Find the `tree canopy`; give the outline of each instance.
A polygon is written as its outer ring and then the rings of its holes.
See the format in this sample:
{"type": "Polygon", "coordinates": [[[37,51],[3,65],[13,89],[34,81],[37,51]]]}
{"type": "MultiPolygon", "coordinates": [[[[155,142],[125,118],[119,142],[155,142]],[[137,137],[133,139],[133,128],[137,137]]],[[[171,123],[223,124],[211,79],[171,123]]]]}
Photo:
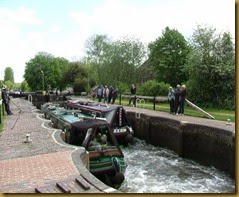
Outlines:
{"type": "Polygon", "coordinates": [[[5,73],[4,76],[4,81],[9,81],[13,83],[14,83],[14,73],[11,67],[7,67],[4,72],[5,73]]]}
{"type": "Polygon", "coordinates": [[[234,107],[235,87],[235,49],[232,40],[231,36],[227,31],[222,34],[216,34],[216,29],[210,27],[206,27],[198,26],[196,30],[194,31],[191,42],[193,49],[190,53],[187,67],[189,74],[189,78],[188,83],[190,91],[190,96],[195,102],[202,103],[212,103],[216,106],[221,107],[230,106],[234,107]]]}
{"type": "Polygon", "coordinates": [[[40,52],[32,59],[30,59],[30,61],[26,63],[25,72],[24,77],[32,91],[55,89],[56,88],[61,89],[64,85],[61,80],[62,80],[62,72],[67,64],[68,61],[62,58],[56,58],[50,54],[45,52],[40,52]]]}
{"type": "Polygon", "coordinates": [[[157,81],[163,81],[174,86],[179,83],[183,82],[187,80],[188,76],[184,68],[187,61],[187,56],[190,51],[190,47],[182,34],[175,29],[171,29],[168,27],[166,27],[161,36],[154,41],[149,44],[149,51],[150,49],[149,60],[150,64],[153,66],[157,75],[157,81]]]}
{"type": "Polygon", "coordinates": [[[174,87],[178,84],[186,83],[188,92],[187,97],[194,102],[198,104],[208,104],[213,103],[215,106],[224,108],[229,107],[234,108],[235,94],[235,47],[230,33],[226,32],[217,35],[215,29],[199,25],[188,42],[182,34],[175,29],[165,28],[161,36],[147,46],[138,39],[134,37],[125,37],[115,40],[110,39],[107,35],[94,35],[87,40],[85,45],[86,55],[82,60],[76,62],[72,62],[60,57],[55,57],[45,52],[40,52],[26,64],[25,73],[24,77],[29,87],[34,91],[45,89],[58,89],[62,90],[70,85],[76,92],[87,91],[96,84],[110,85],[117,86],[120,92],[128,91],[132,83],[136,84],[140,93],[144,95],[155,95],[164,93],[170,85],[174,87]]]}
{"type": "Polygon", "coordinates": [[[138,79],[135,74],[137,69],[142,63],[145,58],[146,50],[145,46],[138,39],[126,37],[113,41],[105,35],[95,35],[87,40],[86,44],[87,50],[87,58],[93,69],[96,74],[97,78],[96,80],[98,84],[118,84],[119,82],[123,82],[127,84],[135,83],[138,79]]]}

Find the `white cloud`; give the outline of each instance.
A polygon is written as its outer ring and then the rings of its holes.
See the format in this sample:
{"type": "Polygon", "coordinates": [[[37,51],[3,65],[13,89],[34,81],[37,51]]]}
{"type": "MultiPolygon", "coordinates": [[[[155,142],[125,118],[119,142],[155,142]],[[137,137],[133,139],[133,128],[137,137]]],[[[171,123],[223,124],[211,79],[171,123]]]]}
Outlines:
{"type": "Polygon", "coordinates": [[[189,37],[198,24],[206,24],[214,27],[220,31],[225,31],[229,30],[234,36],[235,32],[235,5],[234,0],[203,0],[199,1],[185,0],[148,0],[146,4],[141,4],[143,0],[136,1],[132,0],[106,0],[92,10],[77,11],[77,9],[69,13],[71,19],[70,24],[66,24],[61,21],[62,17],[68,18],[66,16],[58,16],[56,21],[44,21],[36,14],[41,14],[36,10],[32,10],[22,6],[15,9],[0,8],[0,51],[1,55],[0,64],[0,71],[2,74],[5,67],[10,66],[14,69],[15,81],[22,82],[25,67],[25,63],[35,56],[38,51],[45,51],[55,56],[59,56],[64,57],[70,60],[79,59],[84,53],[84,44],[87,39],[94,34],[106,34],[111,37],[118,38],[126,35],[135,36],[143,42],[147,43],[153,41],[161,35],[163,29],[167,26],[178,29],[185,37],[189,37]]]}
{"type": "Polygon", "coordinates": [[[23,7],[19,7],[19,8],[15,10],[11,10],[6,8],[0,8],[0,26],[1,24],[0,33],[0,44],[1,42],[0,49],[1,57],[0,61],[1,73],[1,79],[3,79],[3,75],[5,68],[10,66],[13,69],[16,82],[22,82],[23,78],[25,63],[29,57],[32,52],[32,48],[30,46],[33,44],[27,40],[26,33],[21,29],[21,25],[39,25],[43,22],[35,17],[35,11],[27,9],[23,7]]]}
{"type": "Polygon", "coordinates": [[[11,22],[22,23],[34,25],[37,25],[42,24],[42,21],[36,18],[35,15],[35,11],[28,9],[24,8],[26,7],[21,6],[15,10],[11,10],[6,8],[0,8],[0,20],[13,21],[11,22]]]}
{"type": "Polygon", "coordinates": [[[153,1],[145,6],[130,4],[130,1],[118,0],[106,0],[102,5],[94,10],[93,13],[73,13],[71,16],[77,21],[84,31],[86,29],[90,32],[96,32],[105,33],[116,38],[125,35],[137,35],[144,42],[148,42],[152,41],[161,35],[163,29],[167,26],[178,29],[186,37],[192,36],[193,29],[195,29],[198,24],[207,24],[221,30],[227,31],[228,30],[234,34],[235,30],[234,25],[235,21],[227,22],[234,19],[234,2],[231,0],[203,0],[199,1],[183,0],[157,1],[153,1]]]}

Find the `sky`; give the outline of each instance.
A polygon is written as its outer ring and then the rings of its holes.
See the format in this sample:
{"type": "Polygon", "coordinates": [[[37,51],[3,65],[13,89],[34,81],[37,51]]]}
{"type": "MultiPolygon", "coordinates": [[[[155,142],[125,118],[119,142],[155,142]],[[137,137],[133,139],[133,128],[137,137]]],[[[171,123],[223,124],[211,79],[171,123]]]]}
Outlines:
{"type": "Polygon", "coordinates": [[[104,34],[113,39],[118,39],[124,36],[133,36],[137,38],[142,42],[146,44],[154,41],[161,36],[163,30],[167,27],[178,30],[187,40],[191,37],[198,25],[204,25],[215,28],[218,33],[225,32],[230,32],[233,38],[235,38],[235,0],[133,0],[0,0],[0,80],[4,79],[4,71],[7,66],[13,68],[15,82],[19,83],[24,80],[25,63],[34,58],[38,52],[46,52],[51,54],[55,57],[63,57],[71,61],[81,60],[85,53],[85,41],[95,34],[104,34]]]}

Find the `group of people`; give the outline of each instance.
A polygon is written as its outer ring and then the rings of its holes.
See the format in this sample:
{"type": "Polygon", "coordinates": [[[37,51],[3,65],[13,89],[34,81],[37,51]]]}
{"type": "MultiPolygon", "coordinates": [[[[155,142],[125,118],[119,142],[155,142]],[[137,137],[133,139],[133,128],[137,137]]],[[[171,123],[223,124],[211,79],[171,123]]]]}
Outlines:
{"type": "Polygon", "coordinates": [[[7,86],[6,85],[2,85],[2,88],[1,97],[3,101],[4,107],[5,105],[5,110],[7,114],[8,115],[12,115],[13,114],[10,109],[9,102],[10,104],[10,99],[8,94],[7,91],[7,86]]]}
{"type": "Polygon", "coordinates": [[[176,87],[175,91],[170,85],[168,95],[168,99],[170,106],[170,113],[178,115],[184,115],[184,106],[187,93],[186,88],[186,86],[184,85],[180,86],[179,83],[176,87]]]}
{"type": "Polygon", "coordinates": [[[99,86],[97,90],[97,94],[98,102],[101,102],[103,98],[104,103],[109,103],[114,104],[118,94],[118,89],[113,87],[112,84],[108,89],[107,85],[103,86],[102,84],[101,86],[99,86]]]}

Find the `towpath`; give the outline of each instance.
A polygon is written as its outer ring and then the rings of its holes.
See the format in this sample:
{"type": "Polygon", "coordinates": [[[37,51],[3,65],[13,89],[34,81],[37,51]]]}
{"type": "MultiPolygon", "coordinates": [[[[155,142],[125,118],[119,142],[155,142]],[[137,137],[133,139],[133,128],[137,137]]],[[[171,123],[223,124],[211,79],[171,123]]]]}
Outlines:
{"type": "Polygon", "coordinates": [[[33,193],[37,192],[50,193],[61,193],[65,192],[78,193],[113,193],[118,191],[102,183],[92,175],[89,172],[80,159],[80,155],[84,154],[85,150],[84,148],[67,145],[60,138],[60,130],[52,129],[49,125],[49,121],[43,118],[41,113],[29,101],[17,98],[12,100],[10,105],[11,109],[14,114],[6,117],[4,121],[3,131],[0,134],[0,193],[33,193]],[[26,134],[30,134],[30,142],[26,142],[26,134]]]}

